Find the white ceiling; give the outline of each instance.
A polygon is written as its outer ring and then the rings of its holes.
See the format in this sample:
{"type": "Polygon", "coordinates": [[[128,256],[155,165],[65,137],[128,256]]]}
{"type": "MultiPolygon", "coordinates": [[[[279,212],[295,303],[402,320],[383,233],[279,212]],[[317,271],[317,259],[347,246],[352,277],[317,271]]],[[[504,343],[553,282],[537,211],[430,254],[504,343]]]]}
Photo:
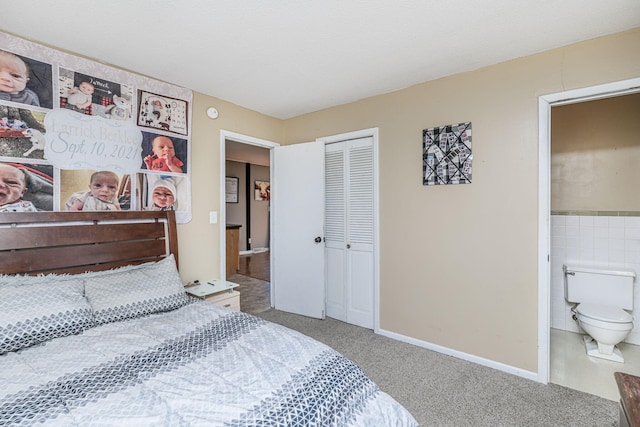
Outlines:
{"type": "Polygon", "coordinates": [[[7,32],[204,93],[271,116],[284,119],[403,88],[427,81],[640,26],[640,0],[180,0],[112,0],[101,2],[82,0],[0,0],[0,29],[7,32]]]}

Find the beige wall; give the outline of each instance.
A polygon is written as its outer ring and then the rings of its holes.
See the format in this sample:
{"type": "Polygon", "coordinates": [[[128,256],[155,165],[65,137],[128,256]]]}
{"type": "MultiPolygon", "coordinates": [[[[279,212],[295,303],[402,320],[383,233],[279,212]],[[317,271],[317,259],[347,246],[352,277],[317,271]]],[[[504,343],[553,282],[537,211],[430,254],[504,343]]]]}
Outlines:
{"type": "Polygon", "coordinates": [[[551,146],[552,159],[551,168],[551,211],[631,211],[640,212],[640,195],[638,188],[640,181],[640,94],[627,95],[575,104],[552,107],[551,146]]]}
{"type": "MultiPolygon", "coordinates": [[[[250,201],[251,227],[251,249],[269,247],[269,202],[265,201],[256,201],[254,197],[253,184],[255,180],[270,181],[270,168],[265,166],[250,164],[250,180],[251,190],[249,196],[250,201]]],[[[226,224],[241,224],[240,233],[240,250],[244,251],[248,249],[247,240],[247,233],[248,229],[246,215],[247,206],[246,181],[246,171],[247,163],[228,160],[226,162],[226,176],[237,177],[239,182],[238,195],[238,203],[227,203],[225,208],[226,210],[226,224]]]]}
{"type": "Polygon", "coordinates": [[[226,171],[224,176],[238,178],[238,203],[225,203],[226,217],[226,224],[241,225],[239,232],[240,246],[240,250],[242,251],[246,250],[246,231],[247,233],[246,219],[246,163],[226,160],[225,165],[226,171]]]}
{"type": "Polygon", "coordinates": [[[313,140],[318,137],[378,126],[380,133],[380,325],[383,329],[530,371],[537,372],[537,305],[538,97],[542,95],[615,81],[640,77],[640,28],[423,84],[399,91],[284,121],[284,144],[313,140]],[[473,184],[467,185],[427,187],[422,185],[421,135],[422,129],[464,121],[473,122],[473,184]]]}
{"type": "MultiPolygon", "coordinates": [[[[252,193],[251,198],[251,249],[269,248],[269,209],[270,201],[255,200],[255,193],[252,193]]],[[[251,164],[251,183],[252,189],[256,180],[265,181],[270,182],[270,168],[266,166],[256,165],[251,164]]]]}

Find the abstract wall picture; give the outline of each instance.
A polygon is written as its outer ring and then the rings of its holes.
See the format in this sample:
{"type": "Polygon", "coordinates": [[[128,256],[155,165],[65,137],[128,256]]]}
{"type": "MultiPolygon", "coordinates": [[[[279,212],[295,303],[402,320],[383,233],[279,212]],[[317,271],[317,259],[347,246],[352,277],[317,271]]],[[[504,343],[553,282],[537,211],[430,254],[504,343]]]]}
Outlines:
{"type": "Polygon", "coordinates": [[[423,185],[439,185],[472,183],[472,126],[471,121],[457,124],[431,128],[423,130],[423,185]]]}

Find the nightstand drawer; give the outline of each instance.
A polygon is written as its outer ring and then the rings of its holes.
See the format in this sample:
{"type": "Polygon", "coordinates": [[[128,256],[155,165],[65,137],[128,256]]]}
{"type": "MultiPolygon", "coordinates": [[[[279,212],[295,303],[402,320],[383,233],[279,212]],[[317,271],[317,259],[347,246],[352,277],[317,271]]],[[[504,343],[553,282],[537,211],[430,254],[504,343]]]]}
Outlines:
{"type": "Polygon", "coordinates": [[[223,292],[206,297],[205,301],[217,304],[222,306],[233,310],[240,311],[240,293],[237,291],[233,291],[229,292],[223,292]]]}

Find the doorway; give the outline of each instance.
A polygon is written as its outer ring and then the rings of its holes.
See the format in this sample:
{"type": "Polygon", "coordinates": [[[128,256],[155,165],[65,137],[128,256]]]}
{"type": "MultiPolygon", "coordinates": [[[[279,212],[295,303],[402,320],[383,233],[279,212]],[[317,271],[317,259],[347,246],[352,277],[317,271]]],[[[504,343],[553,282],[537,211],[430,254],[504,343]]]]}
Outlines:
{"type": "Polygon", "coordinates": [[[241,311],[256,314],[271,308],[271,284],[270,213],[268,192],[255,193],[255,186],[257,182],[263,186],[271,181],[271,149],[279,145],[276,143],[222,130],[220,139],[221,175],[221,204],[220,225],[221,247],[221,278],[239,284],[241,311]],[[227,199],[228,183],[232,184],[233,194],[227,199]]]}
{"type": "Polygon", "coordinates": [[[546,95],[539,97],[539,197],[538,227],[539,231],[538,248],[538,310],[538,381],[548,384],[551,374],[551,320],[551,270],[550,266],[551,246],[550,176],[551,168],[551,107],[613,97],[628,94],[640,92],[640,79],[633,79],[624,81],[546,95]]]}

